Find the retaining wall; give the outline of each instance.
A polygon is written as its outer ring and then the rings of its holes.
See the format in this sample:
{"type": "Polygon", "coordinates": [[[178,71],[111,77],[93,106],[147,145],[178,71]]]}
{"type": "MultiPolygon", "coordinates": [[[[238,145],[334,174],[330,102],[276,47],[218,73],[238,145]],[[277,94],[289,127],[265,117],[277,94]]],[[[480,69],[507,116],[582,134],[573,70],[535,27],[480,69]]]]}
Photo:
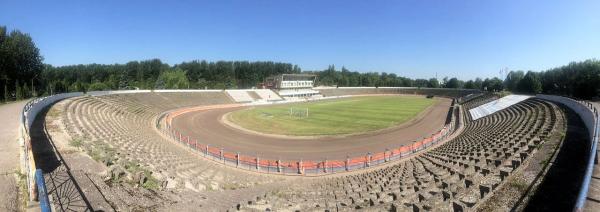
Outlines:
{"type": "Polygon", "coordinates": [[[598,109],[594,107],[591,103],[584,101],[578,101],[570,98],[559,96],[538,94],[536,97],[542,99],[561,103],[571,109],[579,115],[588,130],[589,151],[589,155],[585,172],[584,178],[581,185],[574,211],[582,211],[586,202],[594,166],[597,162],[597,152],[598,134],[600,130],[600,120],[598,117],[598,109]]]}

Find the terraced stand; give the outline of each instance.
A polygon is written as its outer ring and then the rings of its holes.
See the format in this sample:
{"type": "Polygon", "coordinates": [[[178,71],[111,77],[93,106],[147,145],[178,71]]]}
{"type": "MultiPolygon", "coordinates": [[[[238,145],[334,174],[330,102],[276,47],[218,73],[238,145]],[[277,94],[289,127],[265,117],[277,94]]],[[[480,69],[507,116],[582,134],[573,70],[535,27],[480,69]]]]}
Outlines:
{"type": "MultiPolygon", "coordinates": [[[[359,174],[322,179],[277,190],[251,200],[242,202],[232,208],[240,210],[263,210],[267,209],[290,210],[301,210],[348,211],[364,208],[377,211],[418,211],[423,210],[446,211],[463,211],[472,209],[493,192],[497,187],[535,152],[536,146],[545,141],[555,126],[557,119],[562,117],[554,104],[535,99],[530,99],[489,116],[467,123],[462,134],[435,149],[392,166],[359,174]]],[[[485,102],[491,98],[487,98],[467,104],[469,108],[485,102]]]]}
{"type": "MultiPolygon", "coordinates": [[[[153,172],[152,176],[160,180],[162,188],[182,188],[199,192],[185,197],[197,204],[209,205],[216,210],[226,209],[251,211],[278,210],[299,210],[348,211],[357,209],[402,211],[409,210],[462,211],[474,209],[483,202],[534,154],[538,145],[547,140],[561,115],[555,104],[537,99],[530,99],[488,116],[474,121],[469,116],[455,117],[465,127],[449,141],[415,156],[375,168],[314,179],[294,178],[246,173],[198,158],[198,154],[191,154],[187,148],[178,145],[158,133],[153,126],[158,115],[166,111],[182,107],[234,103],[224,92],[200,92],[196,93],[157,93],[123,94],[96,97],[88,96],[63,100],[63,122],[70,136],[96,146],[107,145],[119,157],[104,157],[110,153],[90,154],[109,166],[124,161],[140,164],[144,168],[153,172]],[[202,193],[206,190],[224,190],[218,193],[202,193]]],[[[457,110],[462,108],[464,115],[470,109],[498,98],[491,95],[481,95],[464,102],[457,110]]]]}
{"type": "MultiPolygon", "coordinates": [[[[153,93],[112,95],[97,97],[86,96],[66,100],[65,111],[63,119],[71,137],[80,139],[85,142],[105,144],[112,148],[119,157],[127,161],[141,164],[144,168],[154,171],[153,175],[162,181],[162,187],[185,187],[192,190],[220,190],[226,188],[242,188],[263,182],[271,182],[265,178],[247,175],[232,174],[231,170],[219,168],[218,164],[203,161],[192,154],[187,153],[185,149],[175,145],[155,132],[153,127],[154,119],[159,112],[180,107],[232,103],[224,92],[202,92],[200,93],[153,93]]],[[[90,155],[94,157],[99,157],[107,165],[118,163],[102,156],[107,153],[98,153],[102,155],[90,155]]]]}
{"type": "Polygon", "coordinates": [[[463,103],[462,104],[463,112],[466,116],[465,122],[469,123],[473,120],[471,116],[469,114],[469,110],[493,101],[498,99],[498,96],[491,94],[484,94],[471,99],[470,100],[463,103]]]}
{"type": "Polygon", "coordinates": [[[387,88],[381,87],[383,88],[332,88],[314,89],[319,91],[323,96],[335,96],[354,95],[377,94],[399,94],[422,95],[427,95],[442,96],[452,98],[460,97],[465,96],[469,94],[475,93],[479,93],[481,92],[476,90],[462,89],[447,89],[425,88],[387,88]]]}

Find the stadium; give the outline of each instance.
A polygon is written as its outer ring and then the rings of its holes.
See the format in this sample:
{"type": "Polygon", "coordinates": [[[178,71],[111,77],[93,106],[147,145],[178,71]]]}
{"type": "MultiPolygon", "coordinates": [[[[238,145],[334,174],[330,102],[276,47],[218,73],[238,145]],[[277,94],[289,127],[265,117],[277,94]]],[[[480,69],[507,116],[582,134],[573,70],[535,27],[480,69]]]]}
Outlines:
{"type": "Polygon", "coordinates": [[[369,1],[106,1],[62,2],[38,1],[3,1],[0,7],[0,212],[225,211],[339,212],[346,211],[428,212],[551,211],[600,212],[600,172],[598,143],[600,131],[600,12],[600,1],[369,1]]]}
{"type": "MultiPolygon", "coordinates": [[[[586,140],[595,126],[596,112],[589,104],[558,96],[501,95],[466,89],[438,89],[407,87],[346,87],[313,87],[314,77],[309,75],[283,76],[266,89],[233,90],[145,90],[73,93],[60,94],[30,101],[23,111],[23,138],[32,157],[25,157],[28,170],[50,170],[43,183],[55,210],[190,210],[213,211],[350,211],[362,209],[370,211],[473,211],[551,209],[571,210],[578,196],[584,172],[587,163],[586,140]],[[84,167],[86,171],[71,172],[75,166],[84,167]],[[580,148],[564,148],[574,144],[580,148]],[[568,165],[560,160],[571,160],[568,165]]],[[[31,192],[41,192],[34,185],[40,183],[33,176],[30,182],[31,192]]]]}

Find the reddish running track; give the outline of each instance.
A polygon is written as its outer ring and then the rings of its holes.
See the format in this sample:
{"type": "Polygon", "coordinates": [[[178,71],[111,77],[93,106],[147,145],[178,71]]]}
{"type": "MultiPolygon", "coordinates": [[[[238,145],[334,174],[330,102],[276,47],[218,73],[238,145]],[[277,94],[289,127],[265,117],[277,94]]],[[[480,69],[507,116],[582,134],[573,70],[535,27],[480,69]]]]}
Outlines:
{"type": "Polygon", "coordinates": [[[437,132],[443,127],[452,100],[444,98],[438,98],[439,101],[426,110],[418,117],[398,127],[391,128],[377,132],[343,137],[322,137],[313,139],[279,138],[260,135],[233,128],[220,121],[223,116],[230,112],[247,108],[248,107],[223,108],[189,112],[176,117],[172,120],[172,127],[184,135],[188,135],[200,143],[216,147],[221,147],[228,152],[239,152],[244,155],[255,156],[266,159],[297,160],[305,160],[344,159],[348,156],[352,157],[365,155],[369,152],[374,153],[383,151],[387,148],[395,148],[418,141],[437,132]]]}

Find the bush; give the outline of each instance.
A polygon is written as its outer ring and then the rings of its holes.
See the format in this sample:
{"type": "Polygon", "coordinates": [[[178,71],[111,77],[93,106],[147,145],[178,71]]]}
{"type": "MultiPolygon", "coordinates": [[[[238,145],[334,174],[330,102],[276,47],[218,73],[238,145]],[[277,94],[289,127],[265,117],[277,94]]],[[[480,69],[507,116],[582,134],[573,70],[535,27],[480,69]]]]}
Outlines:
{"type": "Polygon", "coordinates": [[[99,82],[95,82],[90,85],[88,90],[91,91],[100,91],[109,90],[107,85],[103,83],[99,82]]]}

